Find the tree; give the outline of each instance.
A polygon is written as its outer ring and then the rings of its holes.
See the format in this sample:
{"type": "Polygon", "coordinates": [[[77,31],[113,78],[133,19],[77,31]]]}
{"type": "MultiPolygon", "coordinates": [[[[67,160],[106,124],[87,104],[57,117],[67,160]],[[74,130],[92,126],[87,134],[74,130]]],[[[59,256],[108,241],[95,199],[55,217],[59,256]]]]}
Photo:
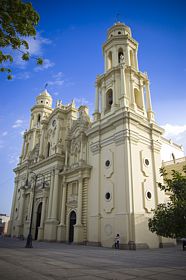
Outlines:
{"type": "Polygon", "coordinates": [[[154,214],[153,218],[149,220],[148,224],[150,231],[154,232],[160,236],[172,238],[179,238],[186,237],[186,166],[184,166],[183,169],[184,176],[179,172],[172,170],[172,179],[168,178],[167,174],[164,168],[160,169],[161,176],[163,176],[165,184],[164,185],[160,183],[158,184],[161,190],[170,195],[170,202],[158,205],[156,210],[153,210],[154,214]]]}
{"type": "MultiPolygon", "coordinates": [[[[10,68],[2,65],[13,62],[13,57],[10,53],[10,49],[17,50],[22,53],[22,59],[26,61],[30,59],[29,46],[28,42],[26,41],[26,37],[32,36],[31,37],[35,38],[36,32],[35,28],[39,21],[39,16],[37,12],[33,8],[31,3],[23,3],[22,0],[0,0],[0,49],[1,47],[0,54],[0,63],[3,67],[0,68],[0,72],[7,72],[8,74],[7,78],[12,80],[12,76],[10,73],[12,72],[10,68]],[[4,49],[4,52],[1,50],[4,49]]],[[[38,65],[42,64],[42,58],[33,57],[38,65]]]]}

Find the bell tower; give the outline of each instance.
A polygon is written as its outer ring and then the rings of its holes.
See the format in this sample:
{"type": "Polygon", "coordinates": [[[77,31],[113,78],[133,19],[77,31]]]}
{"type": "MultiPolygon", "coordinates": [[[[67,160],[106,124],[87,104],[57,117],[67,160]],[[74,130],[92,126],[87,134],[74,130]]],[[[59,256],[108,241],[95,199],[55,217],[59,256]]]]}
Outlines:
{"type": "Polygon", "coordinates": [[[30,155],[35,149],[39,150],[39,145],[41,130],[43,125],[42,121],[44,121],[52,112],[53,111],[52,106],[52,98],[50,94],[48,93],[46,89],[44,91],[39,94],[36,98],[36,104],[32,107],[31,111],[30,124],[29,130],[24,132],[24,140],[22,148],[22,152],[20,158],[20,163],[24,161],[25,160],[27,160],[30,155]]]}
{"type": "Polygon", "coordinates": [[[104,67],[104,73],[96,77],[96,91],[94,121],[91,127],[87,132],[90,142],[89,163],[92,167],[89,189],[90,196],[95,198],[89,210],[91,222],[89,223],[90,240],[95,241],[96,233],[98,237],[97,242],[103,244],[103,246],[112,246],[113,240],[113,235],[120,233],[122,248],[131,248],[137,246],[150,247],[158,247],[159,238],[148,231],[148,219],[151,214],[151,209],[154,209],[161,197],[157,188],[157,182],[161,181],[159,170],[161,166],[161,155],[160,157],[162,128],[155,123],[151,102],[148,77],[146,73],[139,71],[137,54],[138,50],[138,44],[132,37],[131,29],[123,23],[117,22],[108,30],[106,42],[103,45],[104,67]]]}
{"type": "Polygon", "coordinates": [[[51,96],[46,89],[44,91],[39,94],[36,98],[36,103],[31,110],[30,128],[31,129],[36,128],[40,128],[41,122],[41,120],[50,115],[52,111],[52,98],[51,96]]]}
{"type": "Polygon", "coordinates": [[[123,23],[117,22],[107,31],[107,41],[103,44],[104,66],[104,74],[97,76],[96,83],[95,111],[94,116],[95,121],[105,117],[121,109],[131,110],[152,122],[154,121],[154,114],[152,110],[148,78],[147,74],[139,71],[137,54],[138,50],[138,44],[132,37],[131,29],[123,23]]]}

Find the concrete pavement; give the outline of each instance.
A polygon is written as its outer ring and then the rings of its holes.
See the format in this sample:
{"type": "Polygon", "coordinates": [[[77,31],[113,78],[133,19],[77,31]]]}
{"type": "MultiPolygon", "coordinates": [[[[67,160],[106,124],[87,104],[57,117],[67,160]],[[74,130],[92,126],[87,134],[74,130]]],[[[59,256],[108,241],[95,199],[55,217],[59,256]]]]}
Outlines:
{"type": "Polygon", "coordinates": [[[0,280],[55,280],[61,279],[86,280],[112,279],[117,280],[137,279],[150,280],[186,280],[186,251],[182,251],[181,245],[176,247],[168,248],[131,251],[127,250],[118,250],[106,248],[77,245],[72,245],[57,243],[33,242],[34,249],[24,248],[26,241],[8,238],[4,239],[0,238],[0,280]]]}

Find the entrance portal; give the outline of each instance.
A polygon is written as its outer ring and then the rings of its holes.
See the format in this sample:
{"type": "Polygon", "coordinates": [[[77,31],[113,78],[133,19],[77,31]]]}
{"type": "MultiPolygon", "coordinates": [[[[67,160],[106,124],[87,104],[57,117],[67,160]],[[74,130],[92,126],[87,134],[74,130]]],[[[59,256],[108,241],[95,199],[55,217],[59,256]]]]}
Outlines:
{"type": "Polygon", "coordinates": [[[42,205],[42,201],[38,206],[37,214],[36,223],[35,239],[36,240],[37,240],[38,234],[38,229],[40,226],[41,219],[42,205]]]}
{"type": "Polygon", "coordinates": [[[75,211],[73,211],[70,213],[70,217],[69,232],[69,241],[70,243],[73,242],[74,238],[74,226],[76,223],[76,215],[75,211]]]}

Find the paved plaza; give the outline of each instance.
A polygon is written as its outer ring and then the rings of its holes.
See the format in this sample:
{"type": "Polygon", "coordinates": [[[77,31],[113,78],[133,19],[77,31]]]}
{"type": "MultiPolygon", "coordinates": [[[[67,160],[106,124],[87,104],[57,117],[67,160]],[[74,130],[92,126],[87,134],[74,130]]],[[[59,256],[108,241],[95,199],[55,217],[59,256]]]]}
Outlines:
{"type": "Polygon", "coordinates": [[[89,280],[108,279],[123,280],[127,279],[160,280],[186,280],[186,251],[182,251],[181,245],[172,248],[150,249],[133,251],[125,250],[118,250],[106,248],[77,245],[72,245],[57,243],[33,242],[33,248],[29,249],[24,247],[26,241],[7,238],[6,239],[0,238],[0,280],[48,280],[57,279],[89,280]]]}

